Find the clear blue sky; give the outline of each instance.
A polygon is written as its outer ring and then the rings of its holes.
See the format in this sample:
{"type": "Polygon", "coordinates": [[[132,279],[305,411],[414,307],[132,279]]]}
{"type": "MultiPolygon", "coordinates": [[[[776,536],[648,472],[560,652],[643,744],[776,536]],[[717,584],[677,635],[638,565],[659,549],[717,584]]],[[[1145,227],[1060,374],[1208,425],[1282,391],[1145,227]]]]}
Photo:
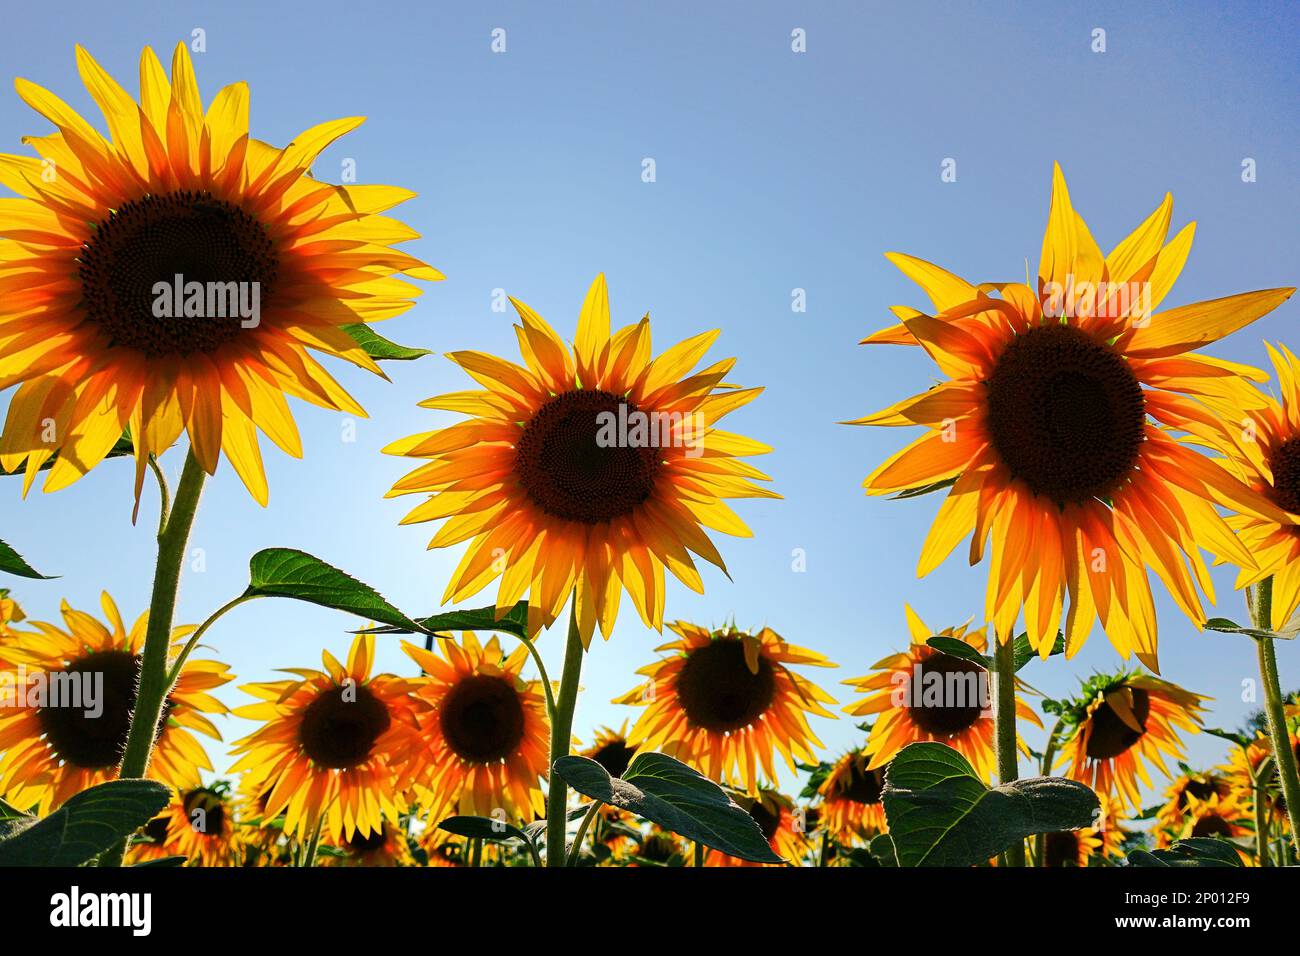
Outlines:
{"type": "MultiPolygon", "coordinates": [[[[1019,280],[1039,253],[1053,160],[1063,163],[1075,203],[1107,249],[1173,191],[1176,226],[1198,219],[1197,243],[1169,306],[1299,280],[1300,128],[1297,123],[1300,24],[1295,3],[906,3],[442,3],[288,3],[72,3],[11,5],[0,42],[4,76],[27,76],[97,118],[74,70],[73,43],[81,42],[132,91],[142,45],[165,51],[203,27],[208,51],[195,57],[204,98],[236,79],[251,83],[253,134],[279,144],[318,121],[360,113],[370,120],[320,159],[317,175],[335,179],[344,158],[355,159],[360,181],[405,185],[421,195],[398,212],[424,235],[411,249],[446,273],[413,310],[379,329],[404,344],[516,354],[510,315],[491,311],[494,288],[524,299],[570,337],[584,290],[597,271],[607,272],[616,323],[651,312],[658,349],[707,327],[724,330],[714,354],[739,356],[734,380],[768,392],[732,418],[735,427],[776,447],[764,463],[786,500],[740,503],[754,538],[720,542],[735,582],[707,571],[705,596],[670,587],[669,617],[770,626],[842,665],[813,675],[843,701],[837,682],[905,644],[904,600],[936,627],[981,613],[986,570],[955,559],[921,582],[912,571],[939,498],[899,502],[864,497],[861,478],[905,439],[903,431],[836,426],[927,386],[934,368],[918,350],[857,347],[858,338],[888,322],[887,305],[924,300],[881,256],[887,249],[915,253],[971,278],[1019,280]],[[791,313],[793,288],[807,289],[807,313],[791,313]],[[506,29],[507,53],[491,53],[490,32],[506,29]],[[807,53],[790,51],[793,28],[807,30],[807,53]],[[957,160],[957,182],[940,182],[941,161],[957,160]],[[1093,27],[1106,29],[1107,52],[1090,51],[1093,27]],[[1258,182],[1240,181],[1244,157],[1257,161],[1258,182]],[[641,182],[643,158],[657,161],[657,183],[641,182]],[[791,572],[794,548],[806,550],[807,573],[791,572]]],[[[205,550],[206,570],[184,578],[178,619],[196,622],[244,588],[248,555],[268,545],[303,548],[351,572],[415,615],[433,611],[460,550],[425,552],[431,526],[397,527],[409,501],[381,497],[406,466],[377,452],[388,441],[456,418],[415,408],[421,398],[470,386],[443,357],[389,367],[392,385],[342,365],[338,376],[371,413],[346,444],[339,416],[297,405],[306,453],[299,462],[266,445],[271,507],[259,509],[224,463],[204,497],[192,544],[205,550]]],[[[106,587],[130,616],[146,604],[154,557],[152,492],[131,526],[131,466],[110,461],[69,490],[20,502],[18,481],[3,487],[3,537],[58,581],[8,581],[32,617],[54,619],[61,596],[90,611],[106,587]]],[[[244,681],[272,679],[272,668],[318,664],[321,647],[345,651],[352,618],[290,601],[262,601],[236,610],[210,631],[210,643],[244,681]]],[[[1216,699],[1211,724],[1235,725],[1254,705],[1241,702],[1241,684],[1258,673],[1249,640],[1197,634],[1158,589],[1164,675],[1216,699]]],[[[625,612],[611,643],[593,645],[576,732],[637,714],[607,701],[629,687],[661,638],[625,612]]],[[[1033,665],[1024,676],[1053,696],[1119,659],[1098,630],[1077,659],[1033,665]]],[[[1262,337],[1298,344],[1296,299],[1212,351],[1230,359],[1264,363],[1262,337]]],[[[0,94],[0,149],[20,152],[20,135],[49,130],[12,92],[0,94]]],[[[848,718],[813,725],[834,752],[860,739],[848,718]]],[[[1219,574],[1220,614],[1244,615],[1229,573],[1219,574]]],[[[1283,681],[1300,685],[1300,645],[1279,648],[1283,681]]],[[[1219,760],[1222,742],[1203,735],[1190,741],[1194,764],[1219,760]]],[[[392,642],[379,656],[386,668],[410,668],[392,642]]],[[[541,648],[554,661],[562,642],[550,636],[541,648]]],[[[228,742],[250,726],[226,721],[228,742]]],[[[183,449],[163,460],[177,470],[183,449]]]]}

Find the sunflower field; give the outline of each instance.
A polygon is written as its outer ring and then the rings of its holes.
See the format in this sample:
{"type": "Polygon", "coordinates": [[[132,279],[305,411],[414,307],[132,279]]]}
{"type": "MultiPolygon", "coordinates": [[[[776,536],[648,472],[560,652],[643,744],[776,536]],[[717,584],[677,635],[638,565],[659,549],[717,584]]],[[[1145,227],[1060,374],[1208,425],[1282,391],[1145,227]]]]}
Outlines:
{"type": "MultiPolygon", "coordinates": [[[[816,337],[751,314],[658,320],[618,304],[676,280],[657,266],[572,260],[566,222],[515,245],[528,214],[475,235],[421,241],[426,182],[461,164],[439,201],[473,177],[476,149],[529,151],[530,126],[491,145],[459,140],[399,186],[359,181],[330,149],[366,152],[361,116],[259,129],[247,84],[228,74],[197,29],[166,52],[145,45],[128,84],[78,43],[47,86],[16,78],[23,152],[0,154],[0,471],[11,517],[41,501],[78,501],[101,525],[37,537],[30,522],[5,518],[0,566],[0,867],[150,868],[643,869],[891,870],[1190,869],[1224,872],[1300,866],[1300,357],[1270,330],[1294,328],[1296,264],[1250,292],[1218,285],[1212,251],[1192,258],[1194,222],[1175,217],[1172,194],[1131,214],[1127,182],[1109,199],[1093,173],[1073,201],[1064,170],[1088,166],[1089,144],[1063,137],[1032,158],[1004,222],[973,221],[966,206],[918,212],[906,253],[873,247],[916,291],[903,305],[866,282],[840,303],[863,348],[820,359],[816,337]],[[784,509],[907,573],[885,588],[852,574],[847,556],[818,594],[759,576],[751,543],[773,535],[774,563],[813,561],[770,513],[784,509]],[[499,243],[501,282],[488,318],[420,322],[424,308],[499,243]],[[366,417],[378,453],[328,459],[320,436],[366,417]],[[744,357],[759,336],[806,373],[790,388],[744,357]],[[513,287],[522,248],[560,276],[567,295],[513,287]],[[267,546],[260,526],[284,512],[300,513],[300,538],[267,546]],[[817,428],[819,456],[777,457],[817,428]],[[220,562],[221,596],[208,600],[207,561],[220,562]],[[406,314],[400,345],[373,326],[406,314]],[[763,408],[806,395],[796,420],[763,408]],[[398,381],[431,398],[384,399],[398,381]],[[969,262],[966,279],[927,258],[969,262]],[[834,614],[807,610],[834,590],[834,614]],[[841,460],[861,484],[846,498],[841,460]],[[449,369],[423,373],[443,347],[449,369]]],[[[488,53],[541,82],[555,63],[512,52],[537,37],[487,27],[488,53]]],[[[277,76],[310,118],[324,105],[291,67],[262,77],[259,97],[278,98],[277,76]]],[[[688,156],[642,160],[640,185],[669,192],[688,156]]],[[[595,115],[555,132],[602,151],[595,115]]],[[[418,86],[419,65],[378,59],[373,68],[418,86]]],[[[687,223],[655,243],[707,251],[687,223]]],[[[797,58],[809,34],[792,21],[775,40],[797,58]]],[[[744,283],[716,245],[718,282],[744,283]]],[[[880,886],[882,872],[824,876],[880,886]]],[[[370,122],[401,125],[380,98],[370,122]]],[[[1168,159],[1170,189],[1188,178],[1168,159]]],[[[1233,229],[1221,213],[1202,232],[1233,229]]],[[[1254,253],[1250,230],[1229,239],[1254,253]]]]}

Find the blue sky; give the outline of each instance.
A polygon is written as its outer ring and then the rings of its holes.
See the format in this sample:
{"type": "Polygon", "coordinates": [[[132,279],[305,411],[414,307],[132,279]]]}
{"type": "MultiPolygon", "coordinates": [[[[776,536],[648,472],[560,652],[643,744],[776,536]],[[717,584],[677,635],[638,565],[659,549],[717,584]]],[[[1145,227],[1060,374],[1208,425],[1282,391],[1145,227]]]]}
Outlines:
{"type": "MultiPolygon", "coordinates": [[[[1054,159],[1063,164],[1075,203],[1107,249],[1173,192],[1175,228],[1197,219],[1196,246],[1167,306],[1298,281],[1300,20],[1293,4],[789,3],[319,3],[300,15],[288,3],[20,4],[7,11],[0,63],[98,117],[76,76],[72,45],[79,41],[132,90],[142,45],[163,54],[201,28],[208,50],[194,57],[204,97],[236,79],[251,83],[253,135],[279,144],[323,119],[366,114],[368,123],[324,154],[315,172],[333,180],[350,158],[360,181],[405,185],[420,196],[396,212],[424,236],[409,248],[447,274],[410,312],[378,330],[407,345],[516,354],[510,315],[491,310],[496,288],[525,300],[569,337],[587,284],[604,270],[617,325],[651,312],[657,350],[704,329],[723,329],[713,355],[739,357],[733,379],[768,391],[728,422],[776,448],[762,465],[785,500],[740,503],[754,538],[719,542],[735,583],[708,571],[704,596],[670,586],[669,617],[768,626],[842,665],[810,675],[845,702],[839,682],[905,645],[904,600],[936,628],[981,614],[986,570],[955,560],[917,581],[914,562],[940,499],[867,499],[860,480],[908,436],[836,425],[927,387],[935,371],[919,350],[857,347],[859,338],[889,321],[887,306],[924,299],[881,255],[904,250],[976,279],[1019,280],[1038,256],[1054,159]],[[791,52],[792,29],[806,30],[807,53],[791,52]],[[793,289],[806,289],[807,312],[791,312],[793,289]],[[490,51],[493,29],[506,30],[506,53],[490,51]],[[1242,183],[1242,159],[1255,160],[1258,181],[1242,183]],[[941,162],[956,160],[957,181],[941,182],[941,162]],[[1091,52],[1096,27],[1106,30],[1106,52],[1091,52]],[[642,182],[643,159],[655,160],[656,182],[642,182]],[[792,571],[793,550],[806,553],[806,572],[792,571]]],[[[265,447],[271,506],[258,508],[224,463],[205,494],[192,541],[207,565],[183,580],[178,621],[197,622],[245,587],[248,557],[263,546],[299,547],[353,573],[414,615],[433,611],[460,550],[426,552],[430,526],[397,527],[409,501],[382,498],[406,466],[378,452],[390,440],[455,420],[415,406],[424,397],[470,386],[451,362],[435,357],[388,367],[392,384],[342,366],[337,375],[370,412],[349,442],[341,417],[298,404],[304,460],[265,447]]],[[[57,581],[10,583],[32,618],[55,619],[60,597],[91,611],[106,588],[131,617],[147,603],[154,557],[152,496],[131,526],[131,466],[109,461],[71,489],[20,501],[18,483],[3,488],[3,537],[57,581]]],[[[262,601],[237,609],[212,629],[208,642],[244,681],[271,679],[273,668],[318,664],[321,647],[344,652],[354,619],[292,601],[262,601]]],[[[1242,701],[1242,684],[1258,675],[1249,640],[1197,633],[1157,586],[1164,676],[1215,699],[1209,724],[1234,725],[1257,704],[1242,701]]],[[[592,645],[575,732],[637,714],[612,703],[661,642],[626,607],[612,642],[592,645]]],[[[1054,697],[1120,661],[1098,629],[1078,658],[1033,665],[1023,676],[1054,697]]],[[[1295,300],[1211,350],[1233,360],[1264,363],[1263,338],[1297,344],[1295,300]]],[[[0,149],[20,152],[20,136],[49,129],[12,92],[0,95],[0,149]]],[[[848,718],[813,725],[832,753],[861,739],[848,718]]],[[[1245,611],[1228,572],[1216,574],[1222,614],[1241,619],[1245,611]]],[[[1220,760],[1222,743],[1204,734],[1188,742],[1194,765],[1220,760]]],[[[1300,645],[1278,648],[1284,684],[1300,685],[1300,645]]],[[[411,669],[392,641],[379,654],[387,669],[411,669]]],[[[540,646],[556,674],[562,638],[551,635],[540,646]]],[[[252,727],[229,719],[227,742],[252,727]]],[[[176,448],[163,461],[175,473],[184,451],[176,448]]],[[[214,763],[226,765],[225,746],[211,746],[214,763]]]]}

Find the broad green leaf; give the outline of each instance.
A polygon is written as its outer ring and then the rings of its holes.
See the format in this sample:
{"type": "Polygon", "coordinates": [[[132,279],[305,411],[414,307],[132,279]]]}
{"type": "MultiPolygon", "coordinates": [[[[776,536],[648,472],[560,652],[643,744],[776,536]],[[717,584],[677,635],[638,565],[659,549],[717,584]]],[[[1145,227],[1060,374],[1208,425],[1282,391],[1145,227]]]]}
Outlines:
{"type": "Polygon", "coordinates": [[[412,630],[421,629],[412,620],[390,604],[374,589],[315,557],[294,549],[274,548],[257,552],[250,561],[250,584],[244,595],[248,597],[273,596],[291,598],[350,613],[379,622],[412,630]]]}
{"type": "Polygon", "coordinates": [[[412,360],[431,354],[431,350],[401,346],[379,335],[365,323],[357,323],[342,326],[342,330],[357,342],[371,359],[378,360],[412,360]]]}
{"type": "Polygon", "coordinates": [[[933,636],[926,641],[928,646],[944,654],[969,661],[987,669],[992,668],[992,661],[970,645],[963,641],[956,638],[944,636],[933,636]]]}
{"type": "Polygon", "coordinates": [[[0,570],[17,576],[35,579],[49,580],[49,576],[44,575],[34,570],[11,546],[0,540],[0,570]]]}
{"type": "Polygon", "coordinates": [[[567,783],[583,795],[634,813],[690,840],[696,841],[731,856],[758,863],[783,863],[782,858],[772,851],[754,819],[725,793],[720,786],[679,761],[660,753],[643,753],[634,758],[623,778],[613,777],[596,761],[580,756],[565,756],[555,762],[554,769],[567,783]]]}
{"type": "Polygon", "coordinates": [[[484,817],[461,815],[445,818],[438,824],[437,828],[461,837],[482,839],[494,842],[507,842],[517,839],[531,845],[533,841],[525,832],[514,826],[499,820],[484,817]]]}
{"type": "Polygon", "coordinates": [[[915,743],[903,749],[890,764],[882,797],[898,863],[902,866],[969,866],[980,864],[1027,837],[1040,833],[1077,829],[1091,824],[1099,805],[1097,796],[1081,783],[1053,777],[1024,778],[990,789],[958,751],[942,743],[915,743]]]}
{"type": "Polygon", "coordinates": [[[875,861],[876,865],[883,867],[898,867],[898,861],[893,841],[888,833],[878,835],[872,839],[868,846],[869,855],[875,861]]]}
{"type": "MultiPolygon", "coordinates": [[[[416,630],[424,633],[462,631],[496,631],[522,637],[527,637],[527,602],[521,601],[511,608],[500,618],[496,618],[496,608],[492,606],[482,608],[457,610],[422,618],[415,619],[416,630]]],[[[363,630],[357,633],[411,633],[413,629],[393,626],[381,626],[363,630]]]]}
{"type": "Polygon", "coordinates": [[[1240,747],[1248,747],[1252,742],[1251,738],[1239,732],[1227,730],[1219,728],[1203,728],[1202,732],[1231,742],[1240,747]]]}
{"type": "Polygon", "coordinates": [[[1137,849],[1129,854],[1127,865],[1138,867],[1243,867],[1242,860],[1233,844],[1223,840],[1204,837],[1193,837],[1175,843],[1167,849],[1150,851],[1137,849]]]}
{"type": "Polygon", "coordinates": [[[1290,640],[1296,638],[1296,632],[1286,628],[1283,632],[1276,632],[1269,630],[1239,625],[1229,619],[1216,617],[1208,619],[1204,625],[1206,629],[1227,633],[1236,633],[1256,638],[1264,638],[1290,640]]]}
{"type": "Polygon", "coordinates": [[[129,779],[106,782],[77,794],[48,816],[21,827],[0,842],[0,866],[79,866],[94,858],[147,823],[167,805],[171,792],[168,787],[155,781],[129,779]]]}
{"type": "MultiPolygon", "coordinates": [[[[1017,672],[1032,660],[1039,658],[1039,654],[1031,646],[1027,633],[1022,633],[1014,639],[1013,650],[1014,668],[1017,672]]],[[[1064,635],[1059,630],[1048,657],[1064,653],[1065,647],[1064,635]]]]}

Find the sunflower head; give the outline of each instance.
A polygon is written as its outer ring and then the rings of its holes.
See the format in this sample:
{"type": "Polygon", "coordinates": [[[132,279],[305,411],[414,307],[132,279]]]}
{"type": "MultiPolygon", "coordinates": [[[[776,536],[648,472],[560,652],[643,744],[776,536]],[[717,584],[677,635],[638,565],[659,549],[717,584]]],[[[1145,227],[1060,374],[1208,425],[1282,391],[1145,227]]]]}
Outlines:
{"type": "Polygon", "coordinates": [[[835,666],[818,653],[790,644],[769,627],[753,633],[730,627],[712,630],[679,620],[669,626],[680,638],[656,648],[668,656],[637,671],[648,681],[613,702],[646,707],[633,728],[627,742],[635,747],[664,752],[695,765],[712,778],[745,788],[748,793],[757,794],[759,768],[769,781],[776,781],[774,755],[780,753],[793,773],[799,760],[806,763],[816,760],[811,749],[822,745],[807,723],[807,714],[833,717],[824,704],[834,704],[834,700],[790,665],[835,666]]]}
{"type": "Polygon", "coordinates": [[[649,316],[612,334],[605,279],[598,275],[583,304],[572,350],[534,310],[512,298],[523,365],[478,352],[455,352],[450,355],[483,389],[432,397],[421,406],[469,415],[468,421],[394,442],[385,452],[425,461],[390,490],[390,496],[412,494],[428,496],[402,523],[449,519],[431,541],[431,548],[471,542],[443,598],[461,601],[500,577],[496,605],[502,615],[527,593],[530,628],[552,625],[571,594],[584,643],[589,642],[597,623],[608,638],[625,589],[648,627],[662,628],[665,568],[698,593],[704,588],[692,554],[726,570],[705,529],[747,537],[750,532],[723,499],[778,496],[752,482],[768,477],[741,459],[768,451],[767,446],[716,428],[719,419],[753,399],[762,389],[739,389],[723,383],[735,362],[729,359],[694,370],[718,332],[703,333],[672,347],[652,360],[649,316]]]}
{"type": "Polygon", "coordinates": [[[638,749],[628,743],[627,721],[616,730],[608,727],[597,727],[595,738],[590,746],[578,751],[579,755],[584,756],[595,761],[613,777],[622,777],[638,749]]]}
{"type": "Polygon", "coordinates": [[[422,742],[418,759],[418,791],[433,824],[449,813],[496,817],[504,810],[510,817],[528,819],[545,814],[540,781],[548,766],[550,732],[541,682],[525,680],[521,674],[529,653],[523,644],[506,656],[496,635],[483,645],[473,632],[465,632],[460,642],[450,637],[441,638],[432,651],[404,642],[403,649],[427,674],[416,694],[425,707],[417,722],[422,742]]]}
{"type": "Polygon", "coordinates": [[[1124,817],[1123,808],[1104,796],[1100,796],[1100,809],[1096,812],[1094,826],[1068,831],[1056,831],[1045,834],[1043,841],[1043,859],[1039,864],[1045,867],[1083,867],[1104,865],[1110,861],[1122,859],[1124,842],[1129,833],[1120,826],[1124,817]]]}
{"type": "MultiPolygon", "coordinates": [[[[805,813],[791,798],[772,789],[762,789],[755,795],[736,792],[731,794],[733,800],[749,813],[772,850],[786,861],[786,865],[799,865],[812,849],[805,813]]],[[[768,864],[756,863],[729,856],[717,850],[710,850],[705,859],[705,866],[726,867],[780,866],[783,864],[768,864]]]]}
{"type": "Polygon", "coordinates": [[[243,830],[236,818],[236,812],[227,781],[219,781],[210,786],[191,788],[177,793],[164,811],[142,829],[144,839],[136,841],[131,850],[133,860],[138,861],[176,856],[185,856],[191,865],[214,866],[234,866],[242,860],[244,851],[243,830]]]}
{"type": "Polygon", "coordinates": [[[1064,621],[1067,656],[1078,652],[1096,619],[1124,658],[1134,653],[1151,669],[1157,669],[1155,614],[1146,571],[1153,567],[1182,609],[1200,626],[1206,619],[1197,586],[1208,589],[1209,573],[1199,549],[1254,569],[1255,562],[1213,506],[1217,503],[1269,521],[1283,515],[1276,504],[1186,446],[1173,432],[1188,432],[1205,441],[1223,428],[1207,410],[1219,402],[1249,409],[1263,404],[1245,382],[1267,377],[1258,370],[1192,353],[1277,307],[1295,291],[1291,287],[1254,292],[1154,313],[1181,270],[1191,243],[1191,225],[1165,243],[1173,206],[1170,196],[1132,234],[1104,256],[1075,209],[1058,165],[1036,284],[970,283],[931,263],[891,252],[888,258],[927,292],[934,314],[899,306],[892,309],[901,322],[863,341],[923,346],[947,378],[937,386],[852,424],[925,427],[927,433],[880,465],[864,482],[870,495],[950,488],[922,549],[917,574],[928,574],[970,535],[970,563],[980,562],[992,537],[986,616],[1000,641],[1009,640],[1022,611],[1031,645],[1046,658],[1064,621]]]}
{"type": "Polygon", "coordinates": [[[211,474],[223,451],[253,496],[265,505],[268,494],[256,432],[260,430],[290,455],[301,456],[301,443],[284,396],[359,416],[364,412],[307,350],[335,357],[382,375],[356,337],[366,324],[407,311],[419,290],[404,278],[439,279],[440,274],[393,246],[418,234],[381,213],[414,195],[389,186],[334,185],[315,179],[310,170],[322,150],[363,121],[356,117],[314,125],[281,149],[249,137],[249,90],[244,82],[227,86],[204,108],[187,47],[180,43],[172,60],[170,80],[151,49],[142,52],[138,102],[78,46],[77,67],[108,128],[105,136],[53,94],[26,80],[15,81],[20,97],[55,126],[55,133],[24,138],[37,157],[0,155],[0,182],[19,196],[0,200],[0,389],[18,384],[0,442],[0,467],[9,472],[26,465],[25,491],[53,456],[44,490],[64,488],[100,462],[128,430],[137,465],[136,496],[150,455],[160,455],[185,431],[198,462],[211,474]]]}
{"type": "Polygon", "coordinates": [[[236,715],[261,722],[262,727],[237,742],[234,753],[240,756],[231,772],[248,771],[248,788],[260,806],[262,826],[272,826],[283,813],[283,832],[306,840],[323,821],[323,833],[336,843],[378,831],[385,820],[396,826],[405,805],[403,795],[410,785],[419,747],[417,716],[423,705],[413,693],[422,682],[386,674],[370,675],[374,659],[374,635],[357,635],[344,666],[328,651],[322,652],[324,670],[292,669],[296,679],[246,685],[242,689],[260,702],[235,709],[236,715]]]}
{"type": "MultiPolygon", "coordinates": [[[[78,792],[116,777],[129,731],[148,620],[146,611],[128,628],[112,598],[105,592],[100,599],[105,621],[62,602],[62,625],[32,621],[33,630],[10,631],[3,651],[10,667],[3,677],[12,705],[0,709],[0,794],[19,807],[37,806],[43,814],[78,792]]],[[[212,767],[194,736],[195,732],[219,740],[220,733],[205,713],[224,714],[227,708],[208,693],[233,679],[224,663],[189,658],[164,703],[149,776],[179,788],[198,788],[201,771],[212,767]]],[[[173,655],[193,628],[180,626],[173,631],[173,655]]]]}
{"type": "Polygon", "coordinates": [[[1138,780],[1149,786],[1153,785],[1145,765],[1152,764],[1167,776],[1171,776],[1163,758],[1167,756],[1181,760],[1184,754],[1178,730],[1194,733],[1198,731],[1207,698],[1150,675],[1124,672],[1096,675],[1083,685],[1080,695],[1059,707],[1067,740],[1061,751],[1061,763],[1068,763],[1067,776],[1088,785],[1100,794],[1115,797],[1122,805],[1139,809],[1138,780]]]}
{"type": "Polygon", "coordinates": [[[887,767],[868,768],[872,758],[861,748],[843,754],[832,764],[823,763],[811,774],[806,794],[817,798],[818,802],[809,812],[807,832],[822,826],[839,845],[859,845],[888,829],[882,799],[887,767]],[[815,826],[812,815],[815,811],[815,826]]]}

